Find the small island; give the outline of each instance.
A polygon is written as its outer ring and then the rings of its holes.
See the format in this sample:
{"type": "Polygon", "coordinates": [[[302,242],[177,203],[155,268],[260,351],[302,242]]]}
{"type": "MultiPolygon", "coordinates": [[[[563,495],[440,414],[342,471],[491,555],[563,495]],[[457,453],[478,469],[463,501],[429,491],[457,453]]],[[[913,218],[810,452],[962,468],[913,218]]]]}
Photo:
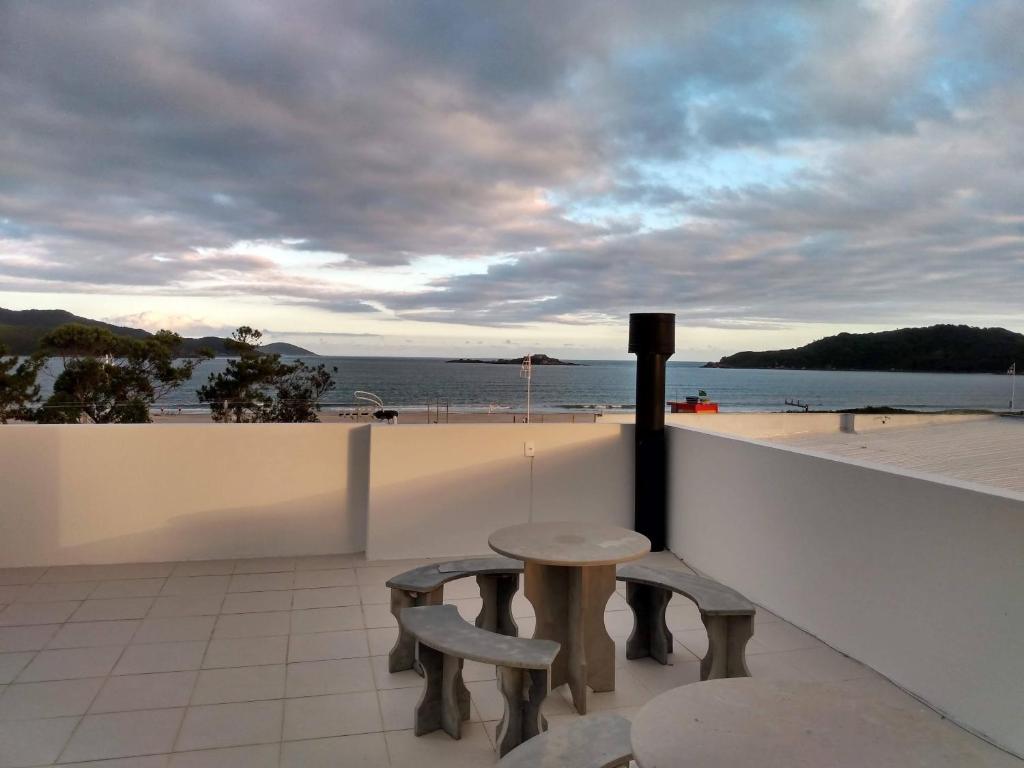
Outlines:
{"type": "Polygon", "coordinates": [[[819,340],[798,348],[760,352],[750,351],[740,352],[706,364],[705,368],[926,372],[959,373],[1006,373],[1011,364],[1024,362],[1024,335],[1001,328],[980,328],[963,325],[936,325],[927,327],[858,334],[842,333],[819,340]]]}
{"type": "MultiPolygon", "coordinates": [[[[526,356],[510,359],[497,359],[491,360],[462,358],[445,361],[449,363],[478,364],[511,365],[521,365],[526,361],[526,356]]],[[[535,354],[530,356],[532,365],[539,366],[577,366],[581,364],[565,361],[550,357],[545,354],[535,354]]]]}

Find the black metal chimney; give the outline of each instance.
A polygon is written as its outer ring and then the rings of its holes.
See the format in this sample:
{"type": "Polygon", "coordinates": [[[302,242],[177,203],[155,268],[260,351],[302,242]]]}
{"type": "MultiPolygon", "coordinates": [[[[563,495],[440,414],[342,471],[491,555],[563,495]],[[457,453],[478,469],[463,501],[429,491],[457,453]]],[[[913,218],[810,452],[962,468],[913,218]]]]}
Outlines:
{"type": "Polygon", "coordinates": [[[650,538],[652,551],[664,551],[666,544],[667,520],[666,499],[665,401],[665,372],[667,359],[675,352],[675,315],[671,313],[635,313],[630,315],[628,352],[637,354],[635,445],[635,530],[650,538]]]}

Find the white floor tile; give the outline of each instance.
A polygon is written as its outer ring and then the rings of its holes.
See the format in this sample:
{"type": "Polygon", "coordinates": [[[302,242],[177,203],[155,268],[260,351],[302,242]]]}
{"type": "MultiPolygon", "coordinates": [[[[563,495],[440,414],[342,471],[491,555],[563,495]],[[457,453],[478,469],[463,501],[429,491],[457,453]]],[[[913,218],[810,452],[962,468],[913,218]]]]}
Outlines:
{"type": "Polygon", "coordinates": [[[152,605],[154,597],[143,597],[141,598],[125,598],[97,600],[93,599],[85,600],[68,621],[88,621],[115,620],[144,618],[152,605]]]}
{"type": "Polygon", "coordinates": [[[79,720],[78,716],[14,722],[0,722],[0,768],[22,768],[26,766],[49,765],[57,759],[79,720]]]}
{"type": "Polygon", "coordinates": [[[151,616],[143,621],[132,641],[134,643],[153,643],[195,641],[204,641],[210,638],[216,620],[215,616],[155,617],[151,616]]]}
{"type": "Polygon", "coordinates": [[[171,749],[183,715],[184,709],[163,709],[146,711],[85,715],[61,756],[62,762],[70,762],[167,753],[171,749]]]}
{"type": "Polygon", "coordinates": [[[187,711],[176,746],[177,751],[226,747],[278,742],[281,738],[283,709],[283,701],[268,701],[192,706],[187,711]]]}
{"type": "Polygon", "coordinates": [[[462,725],[462,738],[456,742],[441,730],[417,738],[412,730],[388,731],[385,736],[393,768],[477,768],[497,763],[497,754],[482,724],[467,722],[462,725]]]}
{"type": "Polygon", "coordinates": [[[278,637],[250,638],[231,638],[215,639],[210,642],[203,664],[203,668],[254,666],[285,663],[287,654],[288,637],[278,637]]]}
{"type": "Polygon", "coordinates": [[[281,761],[281,768],[375,768],[389,765],[386,743],[383,733],[374,733],[299,741],[284,742],[282,746],[281,761]]]}
{"type": "Polygon", "coordinates": [[[81,715],[85,714],[103,683],[103,678],[91,678],[87,679],[9,685],[0,698],[0,720],[18,720],[81,715]]]}
{"type": "Polygon", "coordinates": [[[280,747],[278,743],[173,753],[168,768],[278,768],[280,747]]]}
{"type": "Polygon", "coordinates": [[[262,592],[244,592],[227,594],[220,613],[227,614],[270,612],[291,610],[293,592],[287,590],[275,590],[262,592]]]}
{"type": "Polygon", "coordinates": [[[288,655],[288,662],[311,661],[365,657],[369,655],[369,650],[366,630],[349,630],[333,632],[323,632],[308,634],[291,634],[288,655]]]}
{"type": "Polygon", "coordinates": [[[12,585],[4,586],[0,585],[0,605],[6,606],[8,604],[21,600],[22,597],[30,591],[31,587],[28,585],[12,585]]]}
{"type": "Polygon", "coordinates": [[[367,605],[362,607],[364,626],[367,628],[382,628],[397,627],[397,622],[391,613],[389,605],[367,605]]]}
{"type": "Polygon", "coordinates": [[[392,627],[390,628],[377,628],[366,630],[367,637],[369,642],[369,649],[370,655],[381,655],[388,654],[393,647],[398,637],[398,627],[392,627]]]}
{"type": "Polygon", "coordinates": [[[320,608],[292,611],[292,632],[299,634],[307,633],[359,629],[363,629],[363,620],[360,606],[347,606],[343,607],[320,608]]]}
{"type": "Polygon", "coordinates": [[[351,569],[365,564],[366,560],[362,553],[355,553],[351,554],[326,555],[302,557],[296,560],[296,571],[317,571],[347,568],[351,569]]]}
{"type": "Polygon", "coordinates": [[[382,731],[382,725],[376,691],[363,692],[303,698],[287,699],[285,705],[284,738],[288,740],[306,739],[382,731]]]}
{"type": "Polygon", "coordinates": [[[166,580],[161,578],[153,579],[134,579],[118,580],[101,582],[89,596],[90,599],[124,598],[134,597],[157,596],[166,580]]]}
{"type": "Polygon", "coordinates": [[[174,577],[180,577],[214,575],[229,575],[233,573],[235,564],[235,560],[210,560],[206,561],[195,561],[179,563],[174,568],[172,575],[174,577]]]}
{"type": "Polygon", "coordinates": [[[188,705],[198,672],[192,671],[179,671],[162,673],[110,676],[90,708],[90,713],[101,713],[184,707],[188,705]]]}
{"type": "Polygon", "coordinates": [[[36,650],[41,650],[59,629],[60,625],[53,624],[49,625],[37,625],[21,627],[6,627],[0,628],[0,653],[36,650]]]}
{"type": "Polygon", "coordinates": [[[135,634],[141,622],[137,620],[124,620],[120,621],[107,621],[68,623],[62,626],[47,645],[48,649],[91,647],[110,645],[127,645],[135,634]]]}
{"type": "Polygon", "coordinates": [[[0,626],[19,626],[63,623],[77,610],[81,603],[77,601],[57,601],[53,602],[27,603],[13,603],[0,611],[0,626]]]}
{"type": "Polygon", "coordinates": [[[113,673],[114,675],[181,671],[198,669],[201,665],[206,647],[206,643],[202,641],[180,642],[131,645],[126,648],[113,673]]]}
{"type": "Polygon", "coordinates": [[[162,596],[156,598],[148,614],[150,618],[217,615],[220,611],[224,599],[224,595],[212,595],[210,596],[162,596]]]}
{"type": "Polygon", "coordinates": [[[273,590],[292,590],[295,579],[295,572],[275,572],[273,573],[237,574],[231,577],[228,591],[232,593],[241,592],[255,592],[273,590]]]}
{"type": "Polygon", "coordinates": [[[17,602],[53,602],[83,600],[89,597],[99,586],[99,582],[74,582],[72,583],[38,583],[28,588],[24,595],[19,598],[17,602]]]}
{"type": "Polygon", "coordinates": [[[269,558],[256,558],[237,560],[233,573],[240,574],[270,573],[273,572],[294,571],[296,566],[296,558],[286,558],[271,557],[269,558]]]}
{"type": "Polygon", "coordinates": [[[289,635],[291,617],[289,611],[278,611],[261,613],[244,613],[221,615],[217,619],[213,634],[214,638],[260,637],[289,635]]]}
{"type": "Polygon", "coordinates": [[[167,579],[160,593],[166,596],[204,596],[221,595],[227,592],[230,576],[226,575],[207,575],[203,576],[178,576],[167,579]]]}
{"type": "Polygon", "coordinates": [[[61,763],[63,768],[166,768],[171,757],[169,754],[162,755],[151,755],[120,758],[108,760],[67,763],[61,763]]]}
{"type": "Polygon", "coordinates": [[[193,693],[191,703],[195,705],[266,700],[283,698],[285,693],[286,667],[282,664],[274,665],[211,669],[201,671],[193,693]]]}
{"type": "Polygon", "coordinates": [[[292,663],[287,665],[287,674],[286,697],[316,696],[328,694],[375,690],[373,678],[368,658],[360,658],[292,663]]]}
{"type": "Polygon", "coordinates": [[[25,567],[23,568],[0,568],[0,585],[15,585],[32,584],[39,580],[45,573],[48,569],[45,567],[25,567]]]}
{"type": "Polygon", "coordinates": [[[324,587],[326,588],[306,589],[296,590],[294,593],[293,608],[297,610],[313,608],[347,606],[359,605],[361,588],[353,587],[324,587]]]}
{"type": "Polygon", "coordinates": [[[123,649],[118,646],[105,646],[105,647],[50,650],[39,652],[29,665],[18,675],[18,682],[29,682],[86,678],[104,676],[110,673],[121,654],[123,649]]]}
{"type": "Polygon", "coordinates": [[[13,682],[19,674],[36,656],[36,652],[12,652],[8,653],[0,653],[0,684],[5,684],[13,682]]]}
{"type": "Polygon", "coordinates": [[[422,687],[423,679],[410,669],[394,673],[388,672],[388,656],[374,656],[369,658],[377,690],[387,690],[406,687],[422,687]]]}
{"type": "Polygon", "coordinates": [[[351,569],[333,569],[329,570],[300,571],[296,573],[294,585],[296,589],[333,587],[342,586],[354,586],[358,583],[356,578],[355,571],[351,569]]]}

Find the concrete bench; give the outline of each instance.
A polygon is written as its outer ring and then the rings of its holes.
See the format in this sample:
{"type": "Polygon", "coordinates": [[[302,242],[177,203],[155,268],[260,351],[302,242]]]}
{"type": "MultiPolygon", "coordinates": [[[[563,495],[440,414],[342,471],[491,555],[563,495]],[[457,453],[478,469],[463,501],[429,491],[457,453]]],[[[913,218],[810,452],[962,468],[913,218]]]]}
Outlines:
{"type": "Polygon", "coordinates": [[[681,594],[696,603],[708,635],[708,650],[701,662],[701,680],[751,676],[745,660],[745,647],[754,630],[755,606],[737,592],[713,580],[677,571],[636,564],[618,566],[617,579],[627,583],[627,601],[633,611],[635,622],[633,632],[627,641],[626,655],[629,660],[651,656],[663,664],[667,664],[667,654],[672,652],[673,637],[665,622],[665,611],[673,593],[681,594]]]}
{"type": "Polygon", "coordinates": [[[550,687],[550,668],[560,648],[557,642],[500,635],[471,625],[460,616],[456,607],[451,604],[405,608],[400,617],[405,630],[416,639],[416,657],[425,679],[424,691],[415,711],[415,734],[419,736],[441,728],[455,739],[461,738],[461,723],[470,716],[470,694],[462,679],[463,662],[467,659],[496,666],[498,688],[504,699],[504,713],[495,736],[500,756],[547,728],[540,709],[550,687]]]}
{"type": "Polygon", "coordinates": [[[476,575],[483,603],[482,608],[476,620],[476,626],[504,635],[518,636],[518,628],[511,614],[511,603],[518,586],[519,574],[523,573],[523,562],[506,557],[481,557],[419,567],[393,577],[385,583],[391,590],[391,612],[399,623],[399,636],[389,655],[389,673],[414,668],[415,643],[402,626],[401,611],[408,607],[443,604],[443,587],[447,582],[476,575]]]}
{"type": "Polygon", "coordinates": [[[555,728],[525,743],[508,753],[498,764],[498,768],[616,768],[629,765],[632,755],[630,736],[630,721],[619,715],[609,713],[592,715],[581,718],[564,727],[555,728]]]}

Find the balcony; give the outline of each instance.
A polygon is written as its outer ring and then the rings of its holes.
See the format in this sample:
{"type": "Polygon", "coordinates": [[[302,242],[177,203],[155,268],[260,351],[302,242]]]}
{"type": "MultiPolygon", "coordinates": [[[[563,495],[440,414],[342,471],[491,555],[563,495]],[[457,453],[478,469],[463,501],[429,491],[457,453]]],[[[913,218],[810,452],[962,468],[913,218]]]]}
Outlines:
{"type": "MultiPolygon", "coordinates": [[[[410,728],[422,680],[411,672],[388,674],[385,655],[396,637],[384,582],[393,573],[433,559],[484,554],[489,531],[526,520],[573,519],[630,525],[633,481],[631,425],[333,426],[329,425],[7,426],[0,434],[0,461],[3,466],[0,553],[0,767],[83,763],[116,766],[489,765],[497,761],[492,739],[501,708],[492,668],[467,662],[466,679],[473,697],[471,721],[460,742],[438,733],[415,739],[410,728]],[[535,457],[524,456],[525,441],[535,443],[535,457]]],[[[898,706],[927,713],[965,764],[1020,766],[1024,677],[1020,594],[1024,593],[1024,496],[1010,488],[843,456],[786,441],[836,438],[838,424],[798,415],[679,422],[670,429],[670,547],[649,557],[671,567],[693,568],[741,591],[761,606],[747,659],[754,677],[827,681],[898,706]]],[[[675,640],[673,665],[624,660],[623,644],[633,622],[620,593],[608,605],[605,622],[618,647],[617,691],[591,695],[591,710],[630,714],[658,692],[697,680],[706,635],[694,607],[675,597],[668,612],[675,640]]],[[[472,580],[449,584],[445,597],[470,618],[480,605],[472,580]]],[[[562,689],[554,691],[544,707],[552,727],[576,718],[562,689]]],[[[871,427],[895,438],[957,423],[908,426],[897,419],[871,427]]],[[[532,607],[519,593],[513,609],[523,635],[532,632],[532,607]]]]}

